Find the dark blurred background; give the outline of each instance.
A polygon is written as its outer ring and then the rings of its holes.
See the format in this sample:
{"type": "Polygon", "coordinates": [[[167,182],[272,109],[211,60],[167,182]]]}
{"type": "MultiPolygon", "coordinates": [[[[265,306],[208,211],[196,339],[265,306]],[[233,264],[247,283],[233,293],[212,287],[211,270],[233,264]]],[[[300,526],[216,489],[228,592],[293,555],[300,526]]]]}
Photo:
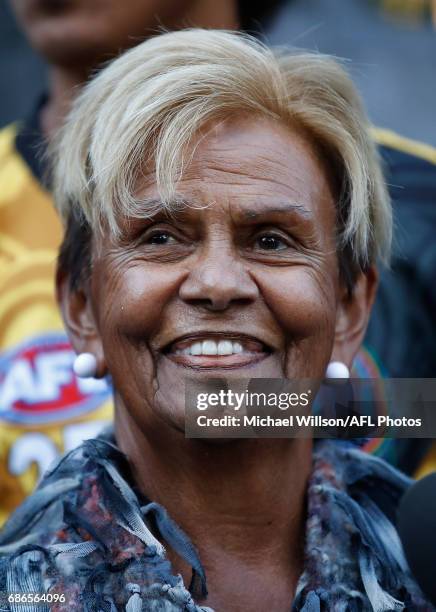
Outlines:
{"type": "MultiPolygon", "coordinates": [[[[377,125],[394,130],[405,136],[436,145],[436,122],[433,117],[436,106],[436,32],[434,24],[436,1],[426,0],[289,0],[273,21],[267,31],[267,41],[273,44],[289,44],[330,53],[350,61],[350,69],[367,105],[371,119],[377,125]]],[[[32,51],[19,31],[10,12],[7,0],[0,0],[0,127],[27,114],[45,88],[46,75],[43,63],[32,51]]]]}

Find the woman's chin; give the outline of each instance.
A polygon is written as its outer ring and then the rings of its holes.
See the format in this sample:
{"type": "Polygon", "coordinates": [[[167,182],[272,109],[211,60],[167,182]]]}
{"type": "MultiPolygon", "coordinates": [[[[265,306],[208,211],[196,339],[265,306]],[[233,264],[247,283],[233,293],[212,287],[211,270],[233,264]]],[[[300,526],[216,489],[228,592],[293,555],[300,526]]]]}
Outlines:
{"type": "Polygon", "coordinates": [[[179,356],[172,358],[165,356],[158,362],[157,373],[158,390],[155,396],[155,407],[164,421],[179,431],[185,431],[186,406],[186,392],[189,387],[196,392],[218,391],[217,384],[221,380],[229,385],[255,378],[280,378],[284,377],[281,361],[276,353],[263,353],[252,358],[246,355],[241,355],[235,360],[233,355],[219,357],[215,356],[179,356]]]}

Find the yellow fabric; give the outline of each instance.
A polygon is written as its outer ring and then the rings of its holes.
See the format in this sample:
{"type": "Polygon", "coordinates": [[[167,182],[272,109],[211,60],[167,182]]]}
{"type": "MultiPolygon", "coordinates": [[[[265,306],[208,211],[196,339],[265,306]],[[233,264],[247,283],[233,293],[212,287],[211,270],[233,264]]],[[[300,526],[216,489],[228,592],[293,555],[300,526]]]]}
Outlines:
{"type": "MultiPolygon", "coordinates": [[[[6,387],[6,376],[11,368],[8,356],[27,340],[36,338],[38,342],[51,342],[51,333],[63,334],[63,328],[54,295],[54,275],[57,252],[61,237],[61,228],[49,195],[41,186],[15,148],[16,126],[12,125],[0,131],[0,357],[3,361],[3,369],[0,368],[0,525],[11,511],[32,491],[42,470],[62,452],[78,442],[81,437],[87,437],[112,417],[112,406],[107,397],[98,405],[73,416],[66,410],[68,401],[56,411],[50,413],[50,419],[41,418],[36,424],[29,421],[15,422],[10,418],[14,405],[10,392],[13,383],[9,380],[9,393],[6,387]]],[[[69,351],[68,346],[62,348],[64,356],[69,351]]],[[[29,404],[27,413],[31,413],[33,405],[29,404]]],[[[37,401],[35,406],[40,407],[44,404],[37,401]]],[[[50,395],[51,389],[43,393],[50,395]]],[[[60,397],[63,390],[59,387],[60,397]]],[[[55,404],[50,400],[47,405],[55,404]]]]}
{"type": "Polygon", "coordinates": [[[424,477],[432,472],[436,471],[436,442],[434,440],[430,450],[427,454],[422,463],[414,475],[415,479],[419,479],[424,477]]]}
{"type": "Polygon", "coordinates": [[[378,144],[392,148],[425,160],[436,165],[436,148],[428,144],[401,136],[393,131],[381,128],[373,127],[371,132],[375,140],[378,144]]]}

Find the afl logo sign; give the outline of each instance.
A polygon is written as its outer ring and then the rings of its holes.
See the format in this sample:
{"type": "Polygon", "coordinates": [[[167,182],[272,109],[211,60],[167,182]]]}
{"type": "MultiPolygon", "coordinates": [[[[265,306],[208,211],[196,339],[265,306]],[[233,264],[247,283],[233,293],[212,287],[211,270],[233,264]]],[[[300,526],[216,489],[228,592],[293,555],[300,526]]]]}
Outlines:
{"type": "Polygon", "coordinates": [[[30,425],[64,421],[81,415],[97,408],[110,398],[111,392],[106,380],[80,379],[75,376],[72,367],[75,355],[65,334],[57,333],[55,334],[45,334],[32,339],[0,356],[0,419],[30,425]]]}

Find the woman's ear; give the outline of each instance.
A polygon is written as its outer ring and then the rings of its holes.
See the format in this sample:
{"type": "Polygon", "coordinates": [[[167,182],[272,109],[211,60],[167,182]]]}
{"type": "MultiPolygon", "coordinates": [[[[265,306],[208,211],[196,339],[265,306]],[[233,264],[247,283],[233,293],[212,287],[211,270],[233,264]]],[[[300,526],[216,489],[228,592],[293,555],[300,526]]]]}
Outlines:
{"type": "Polygon", "coordinates": [[[351,296],[346,288],[343,289],[337,312],[334,343],[332,355],[332,361],[340,361],[346,364],[350,370],[354,359],[363,341],[367,327],[371,310],[375,297],[378,281],[378,274],[376,269],[373,265],[364,273],[360,273],[357,279],[351,296]]]}
{"type": "Polygon", "coordinates": [[[92,353],[95,357],[97,361],[97,372],[96,377],[101,378],[107,374],[107,370],[104,358],[103,348],[94,314],[90,297],[87,289],[84,285],[77,288],[70,287],[70,276],[58,268],[56,275],[56,296],[66,330],[73,348],[77,354],[84,353],[92,353]]]}

